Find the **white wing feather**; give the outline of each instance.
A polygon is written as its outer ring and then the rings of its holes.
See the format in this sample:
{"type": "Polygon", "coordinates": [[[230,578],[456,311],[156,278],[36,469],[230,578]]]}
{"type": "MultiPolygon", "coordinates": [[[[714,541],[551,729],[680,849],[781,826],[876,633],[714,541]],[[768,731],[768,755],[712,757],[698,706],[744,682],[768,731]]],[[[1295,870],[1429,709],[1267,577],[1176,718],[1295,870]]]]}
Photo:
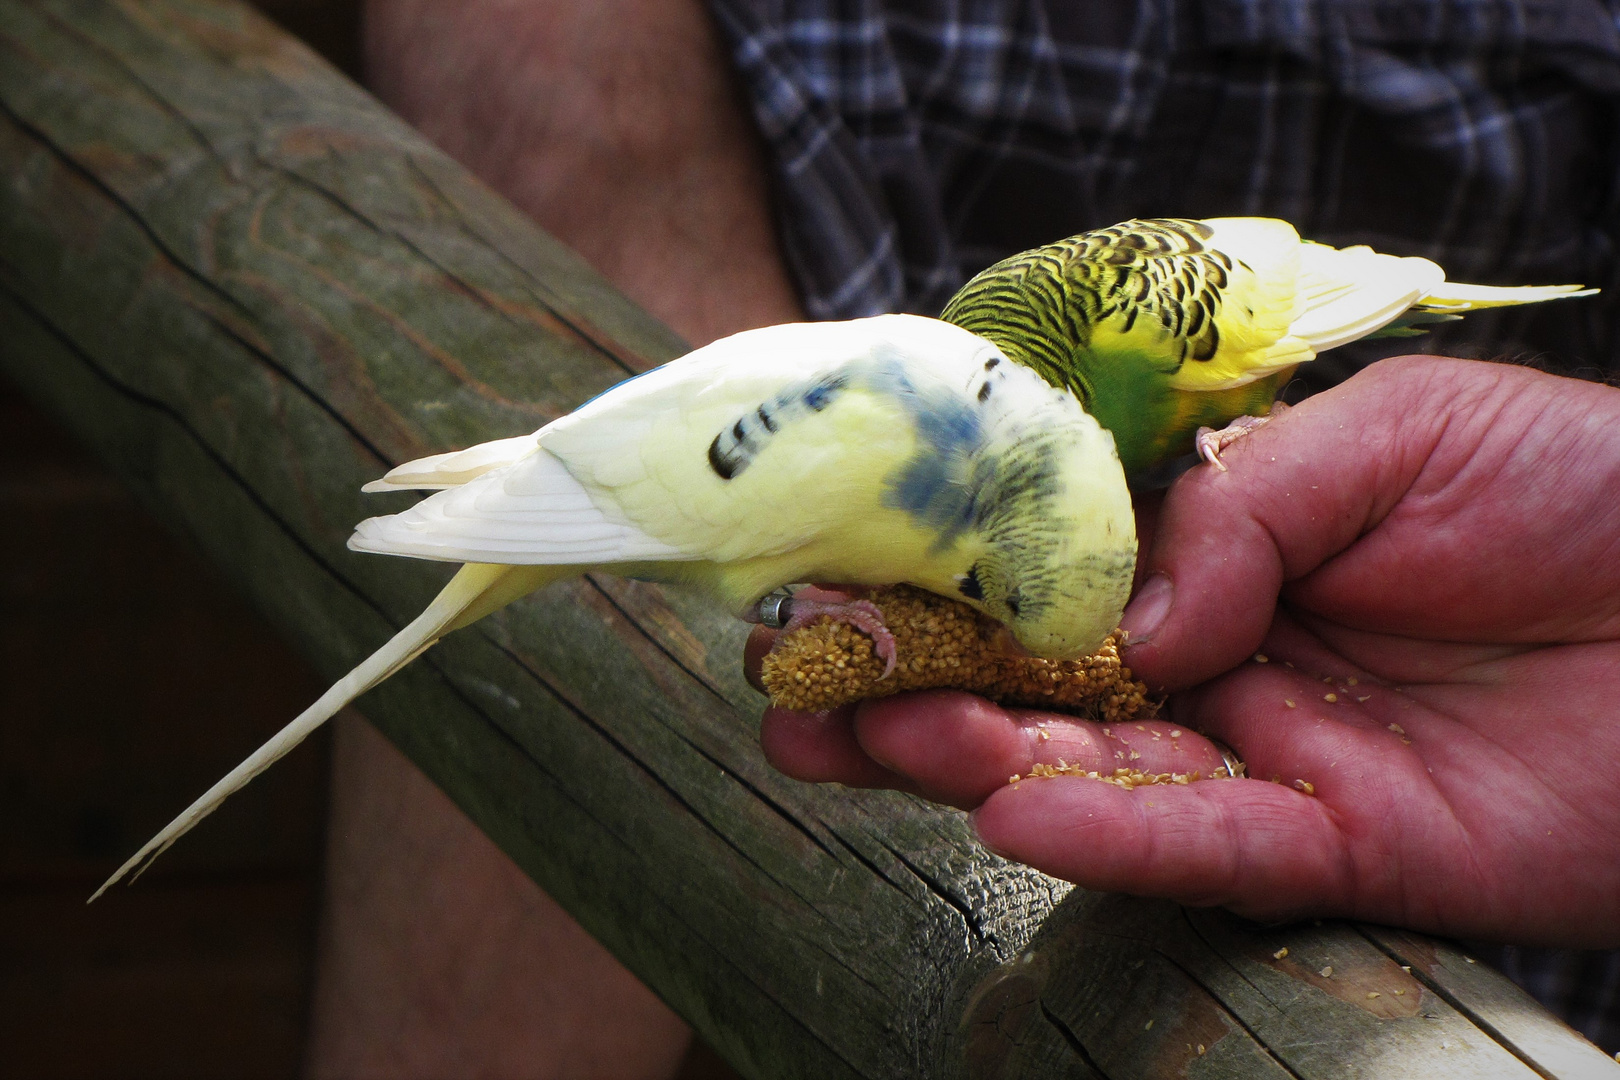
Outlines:
{"type": "Polygon", "coordinates": [[[362,492],[376,492],[398,490],[430,490],[450,488],[464,484],[492,470],[513,464],[537,449],[536,432],[521,436],[482,443],[467,449],[414,460],[395,467],[382,477],[363,486],[362,492]]]}
{"type": "MultiPolygon", "coordinates": [[[[917,378],[966,387],[995,346],[960,328],[934,320],[896,314],[844,323],[795,324],[750,331],[726,338],[614,388],[526,439],[540,449],[427,499],[402,514],[362,522],[350,544],[356,549],[454,561],[554,564],[711,560],[723,562],[780,554],[846,522],[851,506],[871,506],[877,478],[861,461],[901,461],[917,448],[914,420],[896,397],[849,386],[824,410],[807,411],[773,435],[757,466],[723,479],[709,463],[710,442],[785,392],[865,361],[894,360],[917,378]]],[[[508,451],[479,448],[425,460],[412,481],[449,475],[465,461],[490,461],[508,451]]]]}
{"type": "Polygon", "coordinates": [[[540,565],[584,565],[625,561],[685,559],[694,557],[648,536],[619,516],[604,512],[602,499],[594,498],[551,453],[535,449],[530,435],[530,453],[516,463],[490,471],[469,482],[426,499],[402,513],[361,521],[349,543],[351,549],[448,561],[540,565]]]}
{"type": "Polygon", "coordinates": [[[1391,323],[1445,280],[1443,268],[1424,258],[1387,256],[1364,246],[1336,249],[1326,245],[1307,242],[1302,244],[1298,289],[1305,301],[1305,310],[1290,327],[1291,334],[1307,341],[1317,353],[1362,338],[1391,323]]]}

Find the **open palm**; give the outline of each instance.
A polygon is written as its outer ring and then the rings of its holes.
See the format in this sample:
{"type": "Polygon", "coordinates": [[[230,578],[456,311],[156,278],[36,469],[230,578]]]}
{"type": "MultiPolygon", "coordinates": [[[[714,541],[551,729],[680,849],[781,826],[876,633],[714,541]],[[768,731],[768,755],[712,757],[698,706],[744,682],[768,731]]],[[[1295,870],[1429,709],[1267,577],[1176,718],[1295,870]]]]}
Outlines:
{"type": "Polygon", "coordinates": [[[912,695],[821,718],[768,713],[763,737],[774,762],[795,776],[901,787],[970,808],[984,842],[999,852],[1086,886],[1226,906],[1255,917],[1339,914],[1461,935],[1587,946],[1620,945],[1620,390],[1501,365],[1418,357],[1384,362],[1263,428],[1227,452],[1228,473],[1196,468],[1170,490],[1143,561],[1146,579],[1124,621],[1135,639],[1125,658],[1143,680],[1172,691],[1167,721],[1107,729],[993,706],[963,694],[912,695]],[[1219,756],[1195,731],[1229,745],[1247,762],[1250,779],[1127,789],[1075,777],[1006,783],[1035,760],[1105,765],[1123,756],[1147,771],[1210,771],[1219,756]]]}

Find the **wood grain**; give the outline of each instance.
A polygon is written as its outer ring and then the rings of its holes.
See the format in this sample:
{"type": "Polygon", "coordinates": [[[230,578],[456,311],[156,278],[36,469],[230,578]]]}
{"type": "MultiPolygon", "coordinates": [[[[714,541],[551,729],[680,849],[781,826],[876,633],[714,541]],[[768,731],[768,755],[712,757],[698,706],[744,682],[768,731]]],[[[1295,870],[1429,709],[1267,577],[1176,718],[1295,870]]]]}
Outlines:
{"type": "MultiPolygon", "coordinates": [[[[442,567],[348,553],[343,544],[354,521],[409,501],[358,495],[358,486],[401,459],[529,430],[628,375],[679,354],[682,343],[319,59],[243,6],[206,0],[0,0],[0,365],[111,463],[143,498],[187,531],[324,672],[339,675],[417,611],[446,576],[442,567]]],[[[557,586],[449,640],[362,702],[362,708],[524,868],[742,1072],[752,1077],[1211,1076],[1398,1076],[1535,1074],[1517,1055],[1427,982],[1420,1014],[1369,1008],[1353,993],[1405,985],[1387,948],[1345,925],[1297,929],[1300,947],[1355,976],[1324,989],[1308,972],[1266,963],[1278,936],[1221,916],[1079,891],[984,852],[963,816],[904,796],[801,785],[771,772],[755,744],[758,699],[739,674],[741,627],[694,599],[640,584],[591,579],[557,586]]]]}

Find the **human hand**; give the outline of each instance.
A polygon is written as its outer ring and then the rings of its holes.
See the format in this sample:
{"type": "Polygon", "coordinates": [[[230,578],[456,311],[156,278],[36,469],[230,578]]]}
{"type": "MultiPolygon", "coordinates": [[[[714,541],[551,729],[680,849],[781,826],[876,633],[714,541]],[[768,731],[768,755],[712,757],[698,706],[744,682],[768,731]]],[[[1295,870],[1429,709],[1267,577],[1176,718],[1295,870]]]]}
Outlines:
{"type": "Polygon", "coordinates": [[[981,838],[994,850],[1085,886],[1222,906],[1262,919],[1330,913],[1467,936],[1595,947],[1620,939],[1620,724],[1620,565],[1620,391],[1512,367],[1418,357],[1385,362],[1269,424],[1227,452],[1228,474],[1196,468],[1171,489],[1142,563],[1148,580],[1124,618],[1135,639],[1125,660],[1150,685],[1176,691],[1158,741],[1126,729],[1134,750],[1185,759],[1209,774],[1214,748],[1186,734],[1165,751],[1169,727],[1201,731],[1234,747],[1253,779],[1127,789],[1068,776],[1007,785],[1008,763],[1062,744],[1105,762],[1118,743],[1093,726],[1049,717],[1043,741],[1030,712],[1002,710],[966,695],[928,694],[872,702],[824,719],[768,712],[761,740],[776,766],[801,778],[899,787],[972,809],[981,838]]]}

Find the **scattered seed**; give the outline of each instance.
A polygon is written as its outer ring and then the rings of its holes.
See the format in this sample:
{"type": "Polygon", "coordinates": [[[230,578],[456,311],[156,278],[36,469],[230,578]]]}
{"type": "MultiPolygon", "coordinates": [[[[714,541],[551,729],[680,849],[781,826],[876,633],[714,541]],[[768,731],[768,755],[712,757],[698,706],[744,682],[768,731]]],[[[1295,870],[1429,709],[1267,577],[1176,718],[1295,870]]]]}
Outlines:
{"type": "Polygon", "coordinates": [[[1172,739],[1180,738],[1182,734],[1181,730],[1172,729],[1169,734],[1172,739]]]}
{"type": "Polygon", "coordinates": [[[1336,693],[1329,693],[1324,696],[1324,700],[1330,703],[1336,703],[1338,700],[1336,693]]]}
{"type": "Polygon", "coordinates": [[[1347,685],[1352,686],[1358,685],[1358,680],[1354,677],[1348,677],[1346,680],[1347,685]]]}
{"type": "Polygon", "coordinates": [[[1357,702],[1364,702],[1370,699],[1371,694],[1366,696],[1357,696],[1356,699],[1357,702]]]}
{"type": "Polygon", "coordinates": [[[1285,705],[1289,708],[1296,708],[1296,703],[1291,699],[1284,699],[1285,705]]]}
{"type": "Polygon", "coordinates": [[[1406,733],[1403,727],[1397,723],[1390,723],[1387,729],[1399,735],[1405,735],[1406,733]]]}
{"type": "Polygon", "coordinates": [[[1017,784],[1021,779],[1021,774],[1012,774],[1008,780],[1008,784],[1017,784]]]}
{"type": "Polygon", "coordinates": [[[1333,971],[1332,965],[1330,965],[1322,968],[1319,973],[1322,978],[1331,978],[1333,971]]]}
{"type": "Polygon", "coordinates": [[[1377,999],[1382,995],[1376,991],[1368,991],[1366,995],[1368,999],[1377,999]]]}
{"type": "Polygon", "coordinates": [[[1402,989],[1396,989],[1392,992],[1397,996],[1404,996],[1406,990],[1402,989]]]}
{"type": "Polygon", "coordinates": [[[1298,779],[1294,783],[1295,788],[1302,791],[1309,796],[1314,796],[1314,785],[1310,782],[1298,779]]]}
{"type": "Polygon", "coordinates": [[[1046,741],[1050,739],[1050,735],[1048,731],[1042,728],[1038,730],[1038,736],[1041,740],[1046,741]]]}
{"type": "Polygon", "coordinates": [[[1274,959],[1280,960],[1287,956],[1289,952],[1288,947],[1283,947],[1272,954],[1274,959]]]}
{"type": "Polygon", "coordinates": [[[1203,1056],[1206,1052],[1206,1048],[1204,1044],[1198,1044],[1197,1049],[1198,1055],[1203,1056]]]}
{"type": "Polygon", "coordinates": [[[1257,653],[1254,657],[1255,662],[1260,663],[1268,663],[1269,659],[1266,655],[1257,653]]]}
{"type": "Polygon", "coordinates": [[[1144,1026],[1144,1030],[1151,1030],[1153,1026],[1155,1021],[1153,1019],[1149,1019],[1144,1026]]]}
{"type": "Polygon", "coordinates": [[[1476,961],[1472,958],[1464,956],[1465,963],[1471,964],[1475,964],[1476,961]]]}

